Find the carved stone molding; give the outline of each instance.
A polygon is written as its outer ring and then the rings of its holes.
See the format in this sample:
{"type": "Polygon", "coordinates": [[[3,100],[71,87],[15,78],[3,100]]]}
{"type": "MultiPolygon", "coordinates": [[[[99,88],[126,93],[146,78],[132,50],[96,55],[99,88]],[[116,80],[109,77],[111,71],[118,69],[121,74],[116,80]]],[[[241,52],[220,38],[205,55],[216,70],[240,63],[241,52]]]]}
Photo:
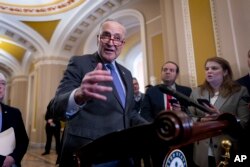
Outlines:
{"type": "Polygon", "coordinates": [[[189,82],[192,88],[197,86],[197,78],[195,62],[194,53],[193,43],[192,34],[191,24],[190,17],[189,8],[189,4],[188,0],[182,0],[182,7],[184,18],[184,29],[186,49],[187,57],[186,56],[188,67],[188,73],[190,77],[189,78],[189,82]]]}
{"type": "Polygon", "coordinates": [[[215,42],[216,48],[216,53],[219,58],[220,56],[221,58],[222,54],[220,43],[219,34],[217,20],[216,13],[215,0],[210,0],[210,4],[211,10],[212,20],[214,35],[215,42]]]}
{"type": "Polygon", "coordinates": [[[33,63],[34,63],[35,67],[36,68],[42,65],[52,65],[50,64],[59,65],[65,65],[65,67],[68,63],[69,59],[69,57],[63,57],[55,56],[47,57],[43,56],[45,57],[40,57],[35,59],[33,63]]]}

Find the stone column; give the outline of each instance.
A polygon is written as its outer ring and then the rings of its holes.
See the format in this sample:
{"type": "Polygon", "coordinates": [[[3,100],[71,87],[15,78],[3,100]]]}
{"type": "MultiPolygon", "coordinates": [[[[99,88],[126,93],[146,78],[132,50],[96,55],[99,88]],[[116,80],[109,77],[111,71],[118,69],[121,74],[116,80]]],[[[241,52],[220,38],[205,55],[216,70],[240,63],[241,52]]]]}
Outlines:
{"type": "Polygon", "coordinates": [[[194,87],[197,85],[196,72],[194,54],[193,46],[192,33],[190,18],[189,9],[189,0],[181,0],[177,1],[173,0],[160,0],[161,4],[162,21],[163,37],[164,53],[166,60],[170,60],[175,62],[179,65],[180,69],[180,73],[177,79],[177,83],[188,86],[194,87]]]}
{"type": "Polygon", "coordinates": [[[30,139],[30,145],[37,146],[44,145],[46,137],[45,128],[45,115],[48,103],[54,97],[56,90],[63,75],[64,70],[65,70],[68,63],[68,58],[58,57],[43,57],[35,60],[34,65],[34,72],[30,74],[29,78],[29,82],[28,106],[28,115],[26,123],[26,126],[29,126],[28,131],[30,139]]]}
{"type": "Polygon", "coordinates": [[[28,80],[27,76],[21,75],[23,76],[19,75],[21,76],[16,76],[12,78],[11,79],[10,84],[8,89],[9,93],[9,102],[8,102],[10,106],[18,108],[21,111],[24,122],[27,114],[27,105],[26,107],[27,101],[27,96],[28,80]]]}

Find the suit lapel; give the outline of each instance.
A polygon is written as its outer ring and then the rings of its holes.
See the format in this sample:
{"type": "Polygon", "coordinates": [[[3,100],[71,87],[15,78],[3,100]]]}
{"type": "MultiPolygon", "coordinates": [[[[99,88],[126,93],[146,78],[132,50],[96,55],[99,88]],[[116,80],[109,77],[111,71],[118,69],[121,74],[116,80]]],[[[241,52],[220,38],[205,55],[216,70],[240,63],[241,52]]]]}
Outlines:
{"type": "MultiPolygon", "coordinates": [[[[223,97],[219,95],[217,99],[214,104],[215,108],[216,107],[219,111],[220,109],[223,105],[227,99],[228,97],[227,98],[223,98],[223,97]]],[[[203,97],[200,98],[210,99],[211,97],[209,95],[208,91],[206,91],[205,90],[204,95],[203,97]]]]}
{"type": "Polygon", "coordinates": [[[220,109],[229,97],[225,98],[223,98],[223,97],[219,95],[218,98],[215,103],[214,105],[220,112],[220,109]]]}
{"type": "MultiPolygon", "coordinates": [[[[92,55],[94,56],[91,56],[92,60],[91,59],[93,70],[95,69],[98,63],[102,63],[103,64],[103,63],[100,57],[97,52],[92,55]]],[[[105,69],[104,65],[103,65],[103,69],[105,69]]]]}

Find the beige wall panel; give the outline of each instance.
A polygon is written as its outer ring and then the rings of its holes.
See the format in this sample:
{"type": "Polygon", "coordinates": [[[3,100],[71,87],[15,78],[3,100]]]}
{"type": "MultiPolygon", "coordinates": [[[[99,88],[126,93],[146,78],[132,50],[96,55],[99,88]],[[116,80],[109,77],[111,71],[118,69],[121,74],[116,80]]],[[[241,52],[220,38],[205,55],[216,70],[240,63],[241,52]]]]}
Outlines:
{"type": "Polygon", "coordinates": [[[152,42],[153,62],[152,62],[154,65],[154,76],[156,77],[155,80],[156,84],[157,84],[161,83],[161,68],[164,62],[165,62],[164,58],[165,60],[165,55],[163,53],[163,49],[162,34],[157,35],[152,37],[152,42]]]}
{"type": "Polygon", "coordinates": [[[161,66],[165,60],[165,55],[163,51],[164,46],[165,47],[162,40],[161,21],[160,17],[157,17],[157,18],[148,22],[147,23],[146,27],[147,27],[146,35],[147,35],[146,41],[147,40],[147,50],[148,69],[148,73],[149,83],[153,85],[157,84],[160,80],[159,75],[159,66],[161,66]],[[161,49],[157,51],[158,50],[156,49],[161,49]],[[156,50],[157,52],[157,54],[156,55],[156,50]]]}
{"type": "Polygon", "coordinates": [[[167,60],[171,60],[177,62],[177,49],[176,30],[176,26],[174,8],[174,4],[172,0],[161,0],[161,16],[163,39],[164,50],[165,56],[167,60]]]}
{"type": "Polygon", "coordinates": [[[10,105],[17,108],[21,111],[24,122],[25,122],[25,120],[27,112],[26,106],[27,102],[27,90],[28,86],[27,77],[23,76],[19,76],[12,78],[11,83],[10,95],[9,99],[10,105]]]}
{"type": "Polygon", "coordinates": [[[242,1],[230,0],[224,1],[210,0],[212,5],[214,25],[215,33],[216,31],[216,42],[217,52],[219,56],[225,58],[231,63],[232,69],[234,73],[234,77],[237,78],[244,75],[248,72],[247,59],[247,53],[250,48],[250,19],[249,15],[250,1],[248,0],[240,0],[242,1]]]}

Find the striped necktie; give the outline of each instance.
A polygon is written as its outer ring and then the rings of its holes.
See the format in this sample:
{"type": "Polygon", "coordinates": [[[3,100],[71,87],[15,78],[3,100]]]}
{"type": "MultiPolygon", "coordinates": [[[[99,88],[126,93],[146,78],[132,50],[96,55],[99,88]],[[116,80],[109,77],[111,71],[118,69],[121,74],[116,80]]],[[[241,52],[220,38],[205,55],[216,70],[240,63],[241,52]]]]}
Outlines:
{"type": "Polygon", "coordinates": [[[171,110],[170,98],[171,100],[172,98],[172,96],[167,94],[166,97],[166,109],[167,111],[171,110]]]}

